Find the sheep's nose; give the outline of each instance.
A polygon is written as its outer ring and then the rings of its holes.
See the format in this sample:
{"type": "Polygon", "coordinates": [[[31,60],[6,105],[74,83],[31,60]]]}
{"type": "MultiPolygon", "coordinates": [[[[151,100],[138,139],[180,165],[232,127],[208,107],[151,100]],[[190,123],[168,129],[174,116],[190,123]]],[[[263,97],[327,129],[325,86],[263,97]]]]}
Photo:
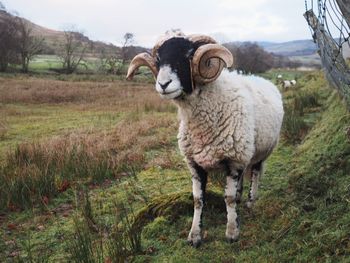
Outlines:
{"type": "Polygon", "coordinates": [[[158,83],[164,91],[172,81],[171,78],[169,81],[163,84],[158,81],[158,83]]]}

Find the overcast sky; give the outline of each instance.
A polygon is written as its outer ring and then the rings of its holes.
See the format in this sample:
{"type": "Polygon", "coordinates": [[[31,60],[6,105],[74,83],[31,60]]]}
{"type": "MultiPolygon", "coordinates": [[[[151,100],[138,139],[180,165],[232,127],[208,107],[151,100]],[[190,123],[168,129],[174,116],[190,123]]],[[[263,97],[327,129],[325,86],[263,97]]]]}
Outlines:
{"type": "Polygon", "coordinates": [[[150,47],[162,33],[169,29],[182,29],[186,34],[193,33],[199,33],[210,34],[216,37],[221,41],[238,41],[247,40],[280,42],[285,41],[311,38],[307,25],[302,15],[305,9],[303,0],[46,0],[1,0],[9,10],[16,11],[22,16],[37,24],[53,29],[61,30],[68,25],[75,25],[93,40],[99,40],[116,44],[120,44],[124,32],[134,32],[136,44],[150,47]]]}

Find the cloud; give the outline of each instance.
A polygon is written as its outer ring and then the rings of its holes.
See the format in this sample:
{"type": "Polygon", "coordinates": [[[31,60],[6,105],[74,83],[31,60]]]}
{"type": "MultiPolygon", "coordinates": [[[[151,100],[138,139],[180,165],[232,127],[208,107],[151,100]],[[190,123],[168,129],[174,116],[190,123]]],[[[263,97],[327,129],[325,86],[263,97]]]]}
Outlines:
{"type": "Polygon", "coordinates": [[[232,10],[250,10],[253,6],[255,10],[265,4],[268,4],[269,1],[267,0],[245,0],[240,1],[234,0],[218,0],[217,2],[220,8],[232,10]]]}
{"type": "Polygon", "coordinates": [[[283,41],[304,38],[310,38],[308,29],[303,17],[303,3],[293,0],[190,0],[165,1],[161,0],[135,0],[131,1],[113,0],[49,0],[31,0],[29,5],[27,0],[2,0],[9,9],[14,9],[27,18],[40,25],[55,29],[62,29],[65,24],[75,24],[79,28],[83,29],[89,37],[107,42],[120,43],[125,32],[131,32],[135,34],[137,44],[141,45],[152,46],[159,35],[172,28],[180,28],[186,33],[200,33],[218,35],[231,40],[262,40],[283,41]]]}

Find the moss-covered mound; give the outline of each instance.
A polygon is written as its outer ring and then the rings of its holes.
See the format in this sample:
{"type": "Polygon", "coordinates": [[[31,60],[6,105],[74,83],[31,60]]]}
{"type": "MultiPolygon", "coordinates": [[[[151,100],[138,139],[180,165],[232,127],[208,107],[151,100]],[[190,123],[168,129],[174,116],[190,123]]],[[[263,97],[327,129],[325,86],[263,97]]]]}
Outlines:
{"type": "MultiPolygon", "coordinates": [[[[142,229],[146,224],[152,221],[158,217],[166,217],[168,220],[173,221],[177,219],[181,216],[188,215],[192,215],[193,211],[193,202],[192,193],[188,192],[182,192],[160,197],[154,199],[145,207],[139,211],[135,217],[134,223],[134,227],[142,229]]],[[[225,205],[224,201],[223,196],[215,192],[209,191],[206,194],[207,201],[205,207],[205,209],[215,213],[221,213],[225,212],[225,205]]]]}
{"type": "Polygon", "coordinates": [[[340,259],[350,255],[350,141],[347,133],[350,126],[350,116],[345,107],[336,94],[333,94],[329,99],[327,104],[328,106],[321,118],[308,135],[303,144],[298,147],[294,155],[292,169],[289,180],[290,190],[293,194],[294,205],[298,207],[300,216],[298,220],[299,226],[290,234],[298,235],[298,242],[300,242],[300,252],[311,258],[319,258],[331,257],[340,259]]]}

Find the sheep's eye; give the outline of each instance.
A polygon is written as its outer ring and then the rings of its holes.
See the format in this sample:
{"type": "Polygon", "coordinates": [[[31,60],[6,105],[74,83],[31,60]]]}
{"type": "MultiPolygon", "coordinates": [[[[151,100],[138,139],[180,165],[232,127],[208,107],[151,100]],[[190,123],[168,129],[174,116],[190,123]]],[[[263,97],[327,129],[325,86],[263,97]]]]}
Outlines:
{"type": "Polygon", "coordinates": [[[160,59],[158,55],[156,58],[156,61],[155,62],[157,67],[159,68],[160,63],[160,59]]]}

